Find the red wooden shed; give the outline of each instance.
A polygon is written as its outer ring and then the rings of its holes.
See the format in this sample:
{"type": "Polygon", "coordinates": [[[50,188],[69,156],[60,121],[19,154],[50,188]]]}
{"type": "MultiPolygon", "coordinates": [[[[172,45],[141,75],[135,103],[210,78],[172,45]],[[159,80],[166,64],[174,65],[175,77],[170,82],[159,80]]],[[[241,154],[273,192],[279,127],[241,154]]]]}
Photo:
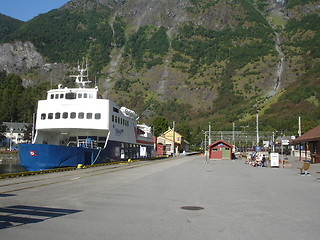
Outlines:
{"type": "Polygon", "coordinates": [[[214,143],[208,146],[209,154],[209,159],[226,159],[231,160],[232,158],[232,145],[222,140],[219,140],[214,143]]]}

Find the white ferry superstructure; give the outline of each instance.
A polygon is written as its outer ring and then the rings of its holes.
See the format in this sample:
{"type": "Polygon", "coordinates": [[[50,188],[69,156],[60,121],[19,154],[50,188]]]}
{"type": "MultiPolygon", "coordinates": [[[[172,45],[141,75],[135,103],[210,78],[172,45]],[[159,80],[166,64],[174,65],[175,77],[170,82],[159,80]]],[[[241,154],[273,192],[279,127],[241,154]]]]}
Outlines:
{"type": "Polygon", "coordinates": [[[87,165],[121,160],[147,158],[154,156],[154,143],[151,128],[143,124],[141,125],[137,124],[138,116],[134,111],[124,107],[118,107],[113,101],[106,99],[102,99],[98,93],[98,88],[84,88],[89,81],[85,81],[85,76],[86,69],[79,69],[79,75],[74,76],[79,87],[77,88],[63,88],[60,84],[57,89],[48,90],[46,100],[39,100],[38,105],[36,119],[36,132],[32,144],[20,144],[19,148],[20,164],[30,171],[42,170],[68,166],[87,165]]]}

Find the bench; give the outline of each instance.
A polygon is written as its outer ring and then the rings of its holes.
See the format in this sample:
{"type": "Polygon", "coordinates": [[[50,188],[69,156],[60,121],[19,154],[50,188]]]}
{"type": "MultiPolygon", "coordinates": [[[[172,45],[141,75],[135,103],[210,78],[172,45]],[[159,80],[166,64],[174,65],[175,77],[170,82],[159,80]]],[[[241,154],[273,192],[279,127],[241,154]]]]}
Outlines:
{"type": "Polygon", "coordinates": [[[302,175],[306,175],[311,174],[306,171],[310,168],[310,162],[304,162],[303,166],[299,168],[299,167],[296,169],[300,169],[300,173],[298,174],[302,175]]]}

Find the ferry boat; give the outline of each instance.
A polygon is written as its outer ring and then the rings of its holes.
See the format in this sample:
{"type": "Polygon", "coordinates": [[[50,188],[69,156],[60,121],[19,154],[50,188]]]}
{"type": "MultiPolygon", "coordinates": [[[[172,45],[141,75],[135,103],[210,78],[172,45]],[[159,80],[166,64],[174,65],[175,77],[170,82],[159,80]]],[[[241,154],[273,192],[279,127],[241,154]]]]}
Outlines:
{"type": "Polygon", "coordinates": [[[84,67],[78,66],[78,74],[70,76],[75,78],[78,88],[65,88],[60,84],[57,89],[52,89],[47,92],[47,99],[38,101],[35,129],[36,131],[32,143],[19,145],[19,149],[20,165],[30,171],[44,170],[63,167],[83,165],[89,165],[117,161],[125,161],[129,159],[136,159],[149,158],[155,155],[153,135],[150,127],[144,124],[137,124],[138,116],[134,111],[124,107],[118,107],[113,101],[106,99],[102,99],[98,93],[98,87],[88,88],[85,86],[92,81],[88,81],[88,66],[84,67]]]}

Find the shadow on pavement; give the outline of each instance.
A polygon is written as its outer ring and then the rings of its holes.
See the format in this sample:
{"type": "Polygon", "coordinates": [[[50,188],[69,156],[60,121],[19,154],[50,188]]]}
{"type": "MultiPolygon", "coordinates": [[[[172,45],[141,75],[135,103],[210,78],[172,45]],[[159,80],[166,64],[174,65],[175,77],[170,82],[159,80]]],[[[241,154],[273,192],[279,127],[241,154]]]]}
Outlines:
{"type": "Polygon", "coordinates": [[[0,230],[7,228],[20,226],[26,224],[36,223],[44,221],[53,218],[60,217],[71,214],[82,212],[82,210],[65,209],[57,208],[39,207],[35,206],[16,205],[12,206],[4,207],[0,208],[0,230]]]}

